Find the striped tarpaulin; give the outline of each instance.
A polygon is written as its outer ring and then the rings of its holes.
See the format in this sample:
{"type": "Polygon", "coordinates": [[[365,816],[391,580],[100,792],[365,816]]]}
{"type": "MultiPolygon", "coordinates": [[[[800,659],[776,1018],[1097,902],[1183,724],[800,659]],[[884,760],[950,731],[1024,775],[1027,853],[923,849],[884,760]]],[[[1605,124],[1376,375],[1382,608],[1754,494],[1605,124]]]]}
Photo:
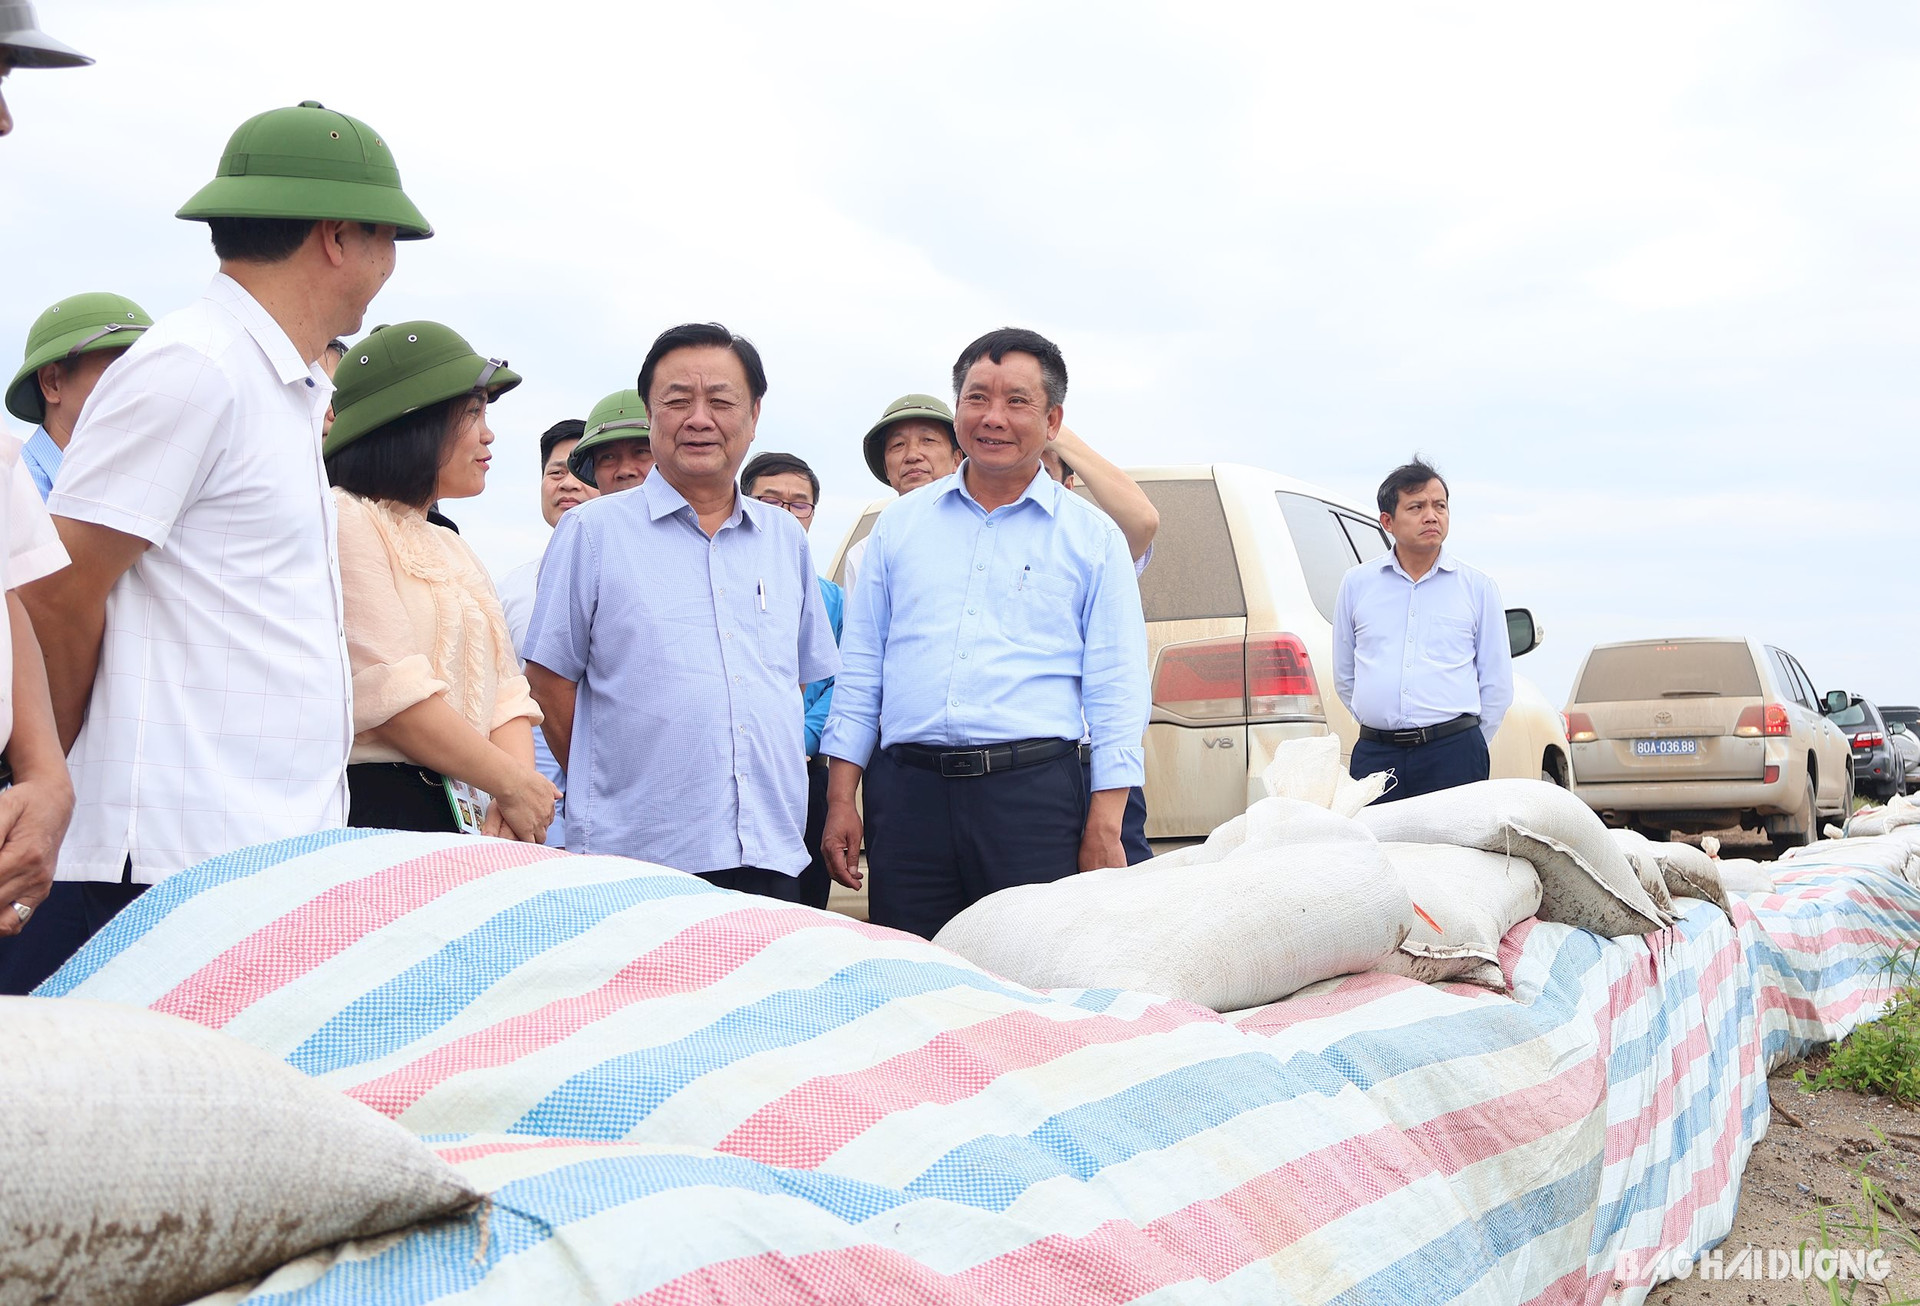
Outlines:
{"type": "Polygon", "coordinates": [[[1638,1302],[1655,1252],[1705,1250],[1728,1231],[1745,1158],[1767,1124],[1766,1068],[1876,1013],[1885,951],[1920,940],[1920,893],[1882,870],[1824,863],[1782,873],[1777,893],[1738,900],[1734,921],[1698,902],[1661,935],[1616,941],[1537,921],[1513,930],[1502,951],[1513,995],[1371,974],[1326,981],[1276,1005],[1226,1017],[1150,994],[1021,989],[922,941],[832,915],[730,893],[646,864],[473,838],[348,831],[250,849],[173,876],[125,912],[40,991],[151,1006],[229,1032],[410,1127],[493,1195],[486,1213],[307,1257],[222,1300],[317,1303],[726,1302],[1638,1302]]]}

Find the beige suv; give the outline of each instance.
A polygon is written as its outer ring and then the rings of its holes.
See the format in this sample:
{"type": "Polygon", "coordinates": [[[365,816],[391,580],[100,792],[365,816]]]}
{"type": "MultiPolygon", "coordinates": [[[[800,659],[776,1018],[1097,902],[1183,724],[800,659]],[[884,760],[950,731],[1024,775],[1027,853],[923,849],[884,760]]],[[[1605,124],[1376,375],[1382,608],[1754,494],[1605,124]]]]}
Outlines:
{"type": "Polygon", "coordinates": [[[1822,697],[1798,661],[1782,650],[1745,638],[1680,638],[1597,645],[1582,663],[1567,710],[1575,793],[1609,821],[1664,838],[1673,830],[1694,833],[1734,827],[1765,831],[1778,848],[1816,838],[1821,817],[1844,815],[1852,805],[1850,739],[1827,718],[1834,700],[1844,707],[1851,700],[1841,690],[1822,697]]]}
{"type": "MultiPolygon", "coordinates": [[[[1129,469],[1160,513],[1160,528],[1140,586],[1148,627],[1153,705],[1146,738],[1147,834],[1154,839],[1200,839],[1265,795],[1260,774],[1282,740],[1336,733],[1350,755],[1358,728],[1333,689],[1331,618],[1340,580],[1347,570],[1391,547],[1373,511],[1311,485],[1250,466],[1219,464],[1129,469]]],[[[1560,715],[1530,681],[1515,676],[1515,701],[1490,747],[1492,775],[1568,781],[1568,751],[1560,715]]],[[[841,580],[845,550],[866,535],[888,499],[871,504],[840,547],[832,575],[841,580]]],[[[1523,654],[1539,642],[1530,614],[1517,609],[1509,614],[1514,650],[1523,654]]]]}

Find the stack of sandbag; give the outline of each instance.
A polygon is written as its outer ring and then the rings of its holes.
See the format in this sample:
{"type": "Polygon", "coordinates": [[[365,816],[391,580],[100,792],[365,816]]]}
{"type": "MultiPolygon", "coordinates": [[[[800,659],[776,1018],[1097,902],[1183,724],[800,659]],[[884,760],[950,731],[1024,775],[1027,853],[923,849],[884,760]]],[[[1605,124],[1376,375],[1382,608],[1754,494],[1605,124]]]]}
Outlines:
{"type": "Polygon", "coordinates": [[[1634,867],[1596,814],[1571,793],[1544,781],[1507,779],[1480,782],[1364,809],[1357,819],[1384,842],[1446,844],[1517,856],[1530,862],[1539,874],[1542,891],[1539,918],[1576,926],[1610,938],[1658,931],[1675,918],[1658,906],[1641,884],[1634,867]]]}
{"type": "Polygon", "coordinates": [[[1707,835],[1702,838],[1701,849],[1711,861],[1717,878],[1726,894],[1772,894],[1774,890],[1769,865],[1752,859],[1736,858],[1724,858],[1720,856],[1721,843],[1715,836],[1707,835]]]}
{"type": "Polygon", "coordinates": [[[1883,807],[1862,809],[1847,820],[1843,834],[1848,837],[1887,835],[1903,827],[1920,826],[1920,802],[1903,795],[1895,795],[1883,807]]]}
{"type": "Polygon", "coordinates": [[[1420,843],[1381,843],[1382,850],[1403,881],[1414,908],[1413,924],[1406,941],[1373,969],[1428,982],[1458,980],[1504,991],[1508,985],[1499,964],[1500,943],[1510,929],[1537,913],[1542,896],[1541,881],[1532,864],[1519,857],[1472,848],[1420,843]]]}
{"type": "Polygon", "coordinates": [[[1131,867],[1084,872],[1047,884],[1021,886],[996,892],[957,915],[933,941],[1003,977],[1036,988],[1123,988],[1180,998],[1223,1012],[1264,1005],[1322,979],[1370,970],[1406,938],[1414,914],[1404,886],[1373,836],[1356,822],[1296,798],[1265,798],[1202,845],[1131,867]]]}
{"type": "MultiPolygon", "coordinates": [[[[1391,777],[1380,772],[1358,780],[1352,779],[1341,764],[1339,737],[1329,736],[1282,741],[1261,775],[1268,796],[1311,804],[1344,817],[1352,817],[1386,791],[1391,777]]],[[[1217,827],[1204,842],[1174,850],[1141,864],[1158,870],[1220,862],[1245,842],[1249,815],[1244,813],[1217,827]]]]}
{"type": "Polygon", "coordinates": [[[459,1174],[399,1125],[235,1038],[154,1011],[76,999],[0,998],[0,1084],[7,1105],[0,1122],[0,1303],[88,1303],[92,1306],[171,1306],[250,1278],[318,1248],[473,1209],[482,1198],[459,1174]]]}
{"type": "Polygon", "coordinates": [[[1671,911],[1674,898],[1691,898],[1711,902],[1730,915],[1731,906],[1712,859],[1702,850],[1686,844],[1650,840],[1634,830],[1611,830],[1611,835],[1634,864],[1644,887],[1648,887],[1654,900],[1671,911]],[[1652,893],[1650,881],[1659,885],[1660,893],[1652,893]]]}

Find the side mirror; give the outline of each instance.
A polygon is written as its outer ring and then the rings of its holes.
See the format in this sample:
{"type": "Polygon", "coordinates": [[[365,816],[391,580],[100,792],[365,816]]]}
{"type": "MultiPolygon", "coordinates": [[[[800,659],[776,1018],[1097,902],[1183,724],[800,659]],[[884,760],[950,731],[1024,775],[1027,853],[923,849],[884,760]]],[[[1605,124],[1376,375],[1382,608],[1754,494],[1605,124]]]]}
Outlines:
{"type": "Polygon", "coordinates": [[[1825,694],[1823,702],[1823,710],[1829,716],[1846,710],[1851,706],[1853,701],[1852,696],[1845,690],[1830,690],[1825,694]]]}
{"type": "Polygon", "coordinates": [[[1519,657],[1539,647],[1544,637],[1544,630],[1537,625],[1530,610],[1524,608],[1506,609],[1506,618],[1511,656],[1519,657]]]}

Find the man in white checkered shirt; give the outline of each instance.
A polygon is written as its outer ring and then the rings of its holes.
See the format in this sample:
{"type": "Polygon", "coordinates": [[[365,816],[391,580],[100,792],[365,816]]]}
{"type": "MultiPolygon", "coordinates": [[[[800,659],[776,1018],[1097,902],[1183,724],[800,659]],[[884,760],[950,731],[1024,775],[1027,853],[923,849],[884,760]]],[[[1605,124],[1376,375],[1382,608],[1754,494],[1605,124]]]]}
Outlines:
{"type": "Polygon", "coordinates": [[[185,867],[241,847],[344,825],[347,814],[345,771],[353,730],[333,509],[321,453],[322,423],[334,387],[318,361],[332,337],[359,331],[366,308],[394,268],[396,238],[425,238],[432,228],[402,192],[390,150],[366,124],[311,103],[254,117],[233,135],[217,176],[178,215],[209,223],[222,270],[200,301],[158,321],[92,393],[48,502],[73,565],[25,593],[36,624],[54,632],[46,645],[55,714],[70,753],[77,805],[59,860],[55,893],[34,927],[0,954],[0,990],[20,991],[54,969],[142,889],[185,867]]]}

